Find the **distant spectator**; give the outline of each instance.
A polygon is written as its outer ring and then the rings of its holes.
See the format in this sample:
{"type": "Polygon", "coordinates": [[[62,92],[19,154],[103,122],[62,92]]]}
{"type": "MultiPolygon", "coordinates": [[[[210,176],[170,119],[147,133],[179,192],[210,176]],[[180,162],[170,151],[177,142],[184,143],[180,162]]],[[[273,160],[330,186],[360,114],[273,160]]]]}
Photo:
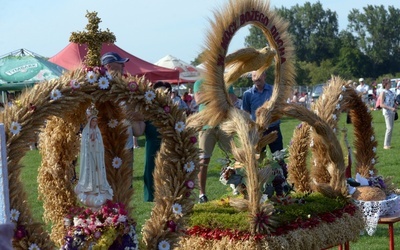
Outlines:
{"type": "Polygon", "coordinates": [[[289,101],[292,103],[298,103],[299,95],[299,93],[296,89],[293,94],[292,99],[289,101]]]}
{"type": "Polygon", "coordinates": [[[389,149],[391,148],[391,144],[392,134],[394,122],[394,118],[397,106],[395,102],[395,94],[390,90],[391,84],[390,79],[386,78],[382,80],[382,82],[384,90],[380,93],[382,112],[385,119],[386,129],[384,141],[384,149],[389,149]]]}
{"type": "Polygon", "coordinates": [[[189,107],[192,100],[193,99],[192,96],[190,96],[188,92],[185,92],[182,98],[182,99],[187,105],[189,107]]]}
{"type": "Polygon", "coordinates": [[[359,81],[360,84],[356,87],[356,91],[359,93],[360,93],[362,100],[364,103],[368,103],[368,96],[369,86],[365,84],[364,78],[360,78],[359,81]]]}
{"type": "Polygon", "coordinates": [[[400,80],[397,80],[396,89],[396,95],[399,95],[400,93],[400,80]]]}
{"type": "Polygon", "coordinates": [[[188,110],[188,105],[183,101],[179,95],[177,90],[173,90],[171,93],[171,98],[174,104],[178,106],[180,110],[181,109],[184,110],[188,110]]]}

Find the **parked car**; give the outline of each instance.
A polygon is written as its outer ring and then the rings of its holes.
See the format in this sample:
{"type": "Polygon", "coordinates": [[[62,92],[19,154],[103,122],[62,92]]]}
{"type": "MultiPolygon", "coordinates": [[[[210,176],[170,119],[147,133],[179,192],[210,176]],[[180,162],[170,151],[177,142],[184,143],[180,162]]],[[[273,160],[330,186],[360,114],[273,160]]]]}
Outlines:
{"type": "Polygon", "coordinates": [[[313,100],[314,101],[318,99],[321,94],[322,96],[322,94],[324,90],[325,84],[316,84],[318,85],[314,85],[311,92],[311,97],[313,100]]]}

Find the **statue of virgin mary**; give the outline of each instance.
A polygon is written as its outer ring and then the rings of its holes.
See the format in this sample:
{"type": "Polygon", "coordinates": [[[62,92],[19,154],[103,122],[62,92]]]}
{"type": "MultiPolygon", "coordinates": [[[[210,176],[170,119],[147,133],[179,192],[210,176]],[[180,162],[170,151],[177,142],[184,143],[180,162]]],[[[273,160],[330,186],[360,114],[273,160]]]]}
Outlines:
{"type": "Polygon", "coordinates": [[[113,195],[113,191],[107,180],[104,158],[104,147],[101,133],[97,124],[97,114],[98,112],[93,106],[87,110],[88,121],[82,132],[80,152],[80,170],[79,181],[75,188],[75,193],[77,194],[79,201],[89,207],[97,208],[104,204],[108,200],[112,200],[113,195]]]}

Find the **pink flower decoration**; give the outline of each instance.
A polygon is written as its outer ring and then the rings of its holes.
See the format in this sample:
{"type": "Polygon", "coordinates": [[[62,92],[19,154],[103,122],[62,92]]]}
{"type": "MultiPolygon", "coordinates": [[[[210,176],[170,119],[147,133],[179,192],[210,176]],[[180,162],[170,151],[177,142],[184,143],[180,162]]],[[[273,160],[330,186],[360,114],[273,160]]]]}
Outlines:
{"type": "Polygon", "coordinates": [[[197,138],[195,136],[191,136],[193,137],[190,137],[190,142],[194,144],[197,142],[197,138]]]}
{"type": "Polygon", "coordinates": [[[134,81],[130,82],[129,81],[128,87],[131,92],[133,92],[137,90],[138,88],[138,84],[134,81]]]}
{"type": "Polygon", "coordinates": [[[163,107],[163,108],[165,112],[166,113],[170,113],[171,109],[171,107],[167,105],[163,107]]]}
{"type": "Polygon", "coordinates": [[[93,70],[94,72],[99,74],[100,72],[100,67],[96,66],[93,68],[93,70]]]}
{"type": "Polygon", "coordinates": [[[192,189],[193,189],[195,185],[193,181],[189,180],[188,181],[187,180],[185,184],[187,188],[192,189]]]}

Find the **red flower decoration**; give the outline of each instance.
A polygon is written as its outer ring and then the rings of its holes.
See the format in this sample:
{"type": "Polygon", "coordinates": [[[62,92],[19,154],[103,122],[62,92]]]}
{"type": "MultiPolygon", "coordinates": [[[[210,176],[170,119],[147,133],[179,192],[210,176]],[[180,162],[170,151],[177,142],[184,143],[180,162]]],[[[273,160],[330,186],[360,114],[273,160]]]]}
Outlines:
{"type": "Polygon", "coordinates": [[[99,67],[99,74],[103,76],[106,74],[107,70],[104,66],[100,66],[102,67],[99,67]]]}
{"type": "Polygon", "coordinates": [[[163,108],[165,112],[166,113],[170,113],[171,109],[171,107],[167,105],[163,107],[163,108]]]}
{"type": "Polygon", "coordinates": [[[177,226],[177,224],[172,220],[171,220],[167,222],[167,226],[171,233],[172,232],[176,232],[177,226]]]}
{"type": "Polygon", "coordinates": [[[20,225],[18,225],[15,231],[14,236],[15,239],[20,240],[23,238],[27,235],[27,232],[24,226],[20,225]]]}
{"type": "Polygon", "coordinates": [[[88,72],[93,71],[93,68],[89,66],[87,66],[86,68],[85,66],[85,71],[88,72]]]}
{"type": "Polygon", "coordinates": [[[129,90],[132,92],[136,91],[138,88],[138,84],[134,81],[130,82],[129,81],[128,86],[129,90]]]}
{"type": "Polygon", "coordinates": [[[190,137],[190,142],[194,144],[197,143],[197,138],[195,136],[191,136],[193,137],[190,137]]]}
{"type": "Polygon", "coordinates": [[[36,106],[31,103],[29,105],[29,111],[33,111],[32,112],[36,110],[36,106]]]}

